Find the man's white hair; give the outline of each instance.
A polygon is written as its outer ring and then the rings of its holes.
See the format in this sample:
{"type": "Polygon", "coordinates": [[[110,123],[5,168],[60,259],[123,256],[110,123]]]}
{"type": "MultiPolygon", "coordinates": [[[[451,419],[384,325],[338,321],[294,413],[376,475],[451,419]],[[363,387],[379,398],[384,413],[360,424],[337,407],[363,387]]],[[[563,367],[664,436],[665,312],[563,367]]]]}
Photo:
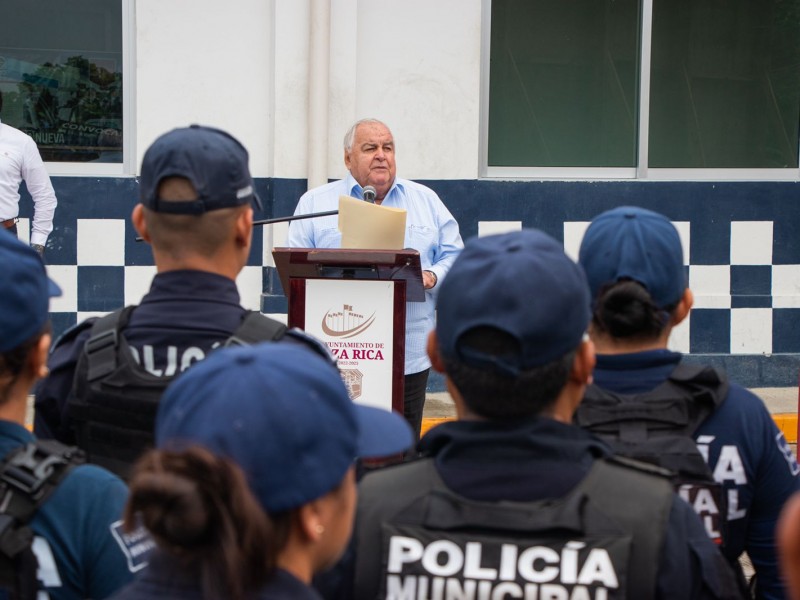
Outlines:
{"type": "Polygon", "coordinates": [[[363,124],[377,124],[382,126],[389,130],[390,130],[388,126],[380,120],[373,118],[366,118],[357,121],[348,129],[344,137],[344,150],[349,153],[352,149],[356,131],[359,126],[363,124]]]}

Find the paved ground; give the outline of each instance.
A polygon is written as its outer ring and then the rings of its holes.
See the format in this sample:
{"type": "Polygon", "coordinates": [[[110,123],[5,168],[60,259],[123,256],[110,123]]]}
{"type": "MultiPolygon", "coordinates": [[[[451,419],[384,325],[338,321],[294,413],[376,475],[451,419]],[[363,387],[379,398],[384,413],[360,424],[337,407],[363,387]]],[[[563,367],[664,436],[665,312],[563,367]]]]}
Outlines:
{"type": "MultiPolygon", "coordinates": [[[[798,388],[793,387],[789,388],[758,388],[750,390],[763,399],[772,414],[797,413],[798,405],[798,388]]],[[[455,416],[454,406],[450,395],[445,392],[440,393],[431,393],[427,395],[424,413],[425,418],[442,418],[455,416]]]]}

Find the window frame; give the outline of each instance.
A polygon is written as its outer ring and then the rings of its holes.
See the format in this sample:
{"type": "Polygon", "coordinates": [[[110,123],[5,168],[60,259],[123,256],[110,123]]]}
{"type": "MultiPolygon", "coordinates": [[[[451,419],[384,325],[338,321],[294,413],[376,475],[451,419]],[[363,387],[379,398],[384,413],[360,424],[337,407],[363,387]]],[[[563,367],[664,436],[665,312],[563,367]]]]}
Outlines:
{"type": "Polygon", "coordinates": [[[135,175],[135,133],[134,129],[135,121],[135,39],[136,35],[135,26],[135,0],[116,0],[121,2],[122,8],[121,12],[122,16],[122,71],[123,91],[122,95],[123,111],[122,123],[123,127],[123,160],[119,163],[63,162],[48,161],[44,163],[49,175],[54,176],[70,176],[107,177],[130,176],[135,175]]]}
{"type": "MultiPolygon", "coordinates": [[[[778,169],[754,168],[750,169],[732,168],[652,168],[648,166],[649,150],[647,141],[649,136],[650,88],[653,12],[653,0],[642,0],[640,29],[641,33],[639,87],[639,107],[637,142],[637,167],[516,167],[490,166],[488,162],[491,26],[492,0],[482,0],[481,61],[480,83],[479,154],[478,174],[481,179],[516,180],[639,180],[662,181],[794,181],[800,179],[800,163],[794,168],[778,169]]],[[[798,156],[800,156],[800,134],[798,140],[798,156]]]]}

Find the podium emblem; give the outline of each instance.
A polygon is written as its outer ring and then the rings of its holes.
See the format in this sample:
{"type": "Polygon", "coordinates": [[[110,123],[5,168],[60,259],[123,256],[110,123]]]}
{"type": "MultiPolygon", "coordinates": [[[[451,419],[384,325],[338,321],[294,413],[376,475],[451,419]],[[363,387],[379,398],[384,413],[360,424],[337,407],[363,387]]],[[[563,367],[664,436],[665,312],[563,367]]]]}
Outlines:
{"type": "Polygon", "coordinates": [[[363,389],[363,373],[357,369],[341,369],[340,372],[352,400],[355,400],[361,396],[363,389]]]}
{"type": "Polygon", "coordinates": [[[367,317],[353,310],[353,305],[343,304],[342,310],[328,310],[323,317],[321,325],[323,332],[328,336],[345,339],[357,336],[367,330],[375,320],[375,313],[367,317]]]}

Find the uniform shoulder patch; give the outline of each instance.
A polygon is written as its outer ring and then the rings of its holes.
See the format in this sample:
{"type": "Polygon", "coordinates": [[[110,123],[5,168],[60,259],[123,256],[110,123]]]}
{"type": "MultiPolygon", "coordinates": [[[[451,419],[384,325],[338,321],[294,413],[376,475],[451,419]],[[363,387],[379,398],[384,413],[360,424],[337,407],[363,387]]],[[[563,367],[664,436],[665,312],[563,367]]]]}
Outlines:
{"type": "Polygon", "coordinates": [[[147,530],[142,526],[137,527],[134,531],[127,533],[124,529],[123,521],[120,520],[113,523],[109,526],[112,534],[126,558],[130,572],[134,573],[139,571],[147,566],[150,553],[156,546],[155,542],[152,538],[147,530]]]}

